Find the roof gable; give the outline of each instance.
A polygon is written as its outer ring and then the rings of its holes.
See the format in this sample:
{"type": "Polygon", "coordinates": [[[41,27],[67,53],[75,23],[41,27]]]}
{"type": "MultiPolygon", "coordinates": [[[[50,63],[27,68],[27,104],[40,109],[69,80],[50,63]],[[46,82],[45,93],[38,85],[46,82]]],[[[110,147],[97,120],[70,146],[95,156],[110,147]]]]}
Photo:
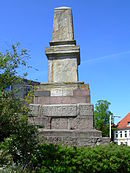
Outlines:
{"type": "Polygon", "coordinates": [[[130,128],[130,125],[128,125],[128,122],[130,122],[130,113],[128,113],[117,125],[117,129],[121,129],[130,128]]]}

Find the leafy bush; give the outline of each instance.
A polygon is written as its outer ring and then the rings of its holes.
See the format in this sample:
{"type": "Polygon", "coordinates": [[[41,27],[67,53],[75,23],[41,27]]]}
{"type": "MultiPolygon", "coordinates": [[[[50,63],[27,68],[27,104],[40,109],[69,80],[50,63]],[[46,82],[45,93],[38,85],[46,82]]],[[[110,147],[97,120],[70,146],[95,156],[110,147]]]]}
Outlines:
{"type": "Polygon", "coordinates": [[[32,161],[33,167],[35,167],[36,171],[36,172],[57,173],[96,173],[100,172],[109,173],[116,173],[120,172],[121,173],[125,173],[130,172],[130,147],[123,146],[119,146],[112,144],[103,146],[89,147],[83,147],[77,148],[79,147],[73,147],[61,146],[59,145],[55,146],[51,144],[42,144],[39,148],[35,156],[33,156],[32,161]]]}
{"type": "MultiPolygon", "coordinates": [[[[37,150],[38,140],[38,135],[37,135],[35,127],[33,125],[29,125],[27,121],[25,120],[21,120],[20,123],[19,121],[15,130],[15,133],[8,138],[7,137],[3,143],[1,143],[1,148],[0,148],[4,157],[2,158],[6,158],[6,157],[8,158],[4,160],[6,161],[9,162],[9,158],[11,158],[15,164],[19,165],[19,164],[23,166],[23,167],[30,166],[30,161],[32,157],[32,153],[33,155],[36,150],[37,150]]],[[[5,161],[5,163],[6,165],[7,163],[5,161]]],[[[4,164],[4,162],[3,163],[0,164],[4,164]]]]}

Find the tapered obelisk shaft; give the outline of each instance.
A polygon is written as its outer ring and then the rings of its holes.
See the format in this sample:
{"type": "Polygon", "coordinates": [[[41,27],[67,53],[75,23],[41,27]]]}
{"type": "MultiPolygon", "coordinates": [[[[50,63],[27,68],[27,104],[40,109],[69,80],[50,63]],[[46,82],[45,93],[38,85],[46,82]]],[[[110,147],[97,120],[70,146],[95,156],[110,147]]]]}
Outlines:
{"type": "Polygon", "coordinates": [[[72,13],[72,9],[68,7],[58,7],[60,8],[55,8],[54,13],[53,29],[52,40],[50,43],[50,47],[45,49],[46,54],[48,59],[48,81],[49,83],[52,82],[60,83],[65,82],[77,82],[78,80],[78,66],[80,63],[80,50],[79,46],[76,46],[76,41],[74,40],[73,25],[72,13]]]}
{"type": "Polygon", "coordinates": [[[53,27],[53,34],[52,41],[67,41],[74,40],[73,28],[72,13],[72,9],[68,7],[62,7],[58,8],[55,8],[54,16],[53,27]]]}

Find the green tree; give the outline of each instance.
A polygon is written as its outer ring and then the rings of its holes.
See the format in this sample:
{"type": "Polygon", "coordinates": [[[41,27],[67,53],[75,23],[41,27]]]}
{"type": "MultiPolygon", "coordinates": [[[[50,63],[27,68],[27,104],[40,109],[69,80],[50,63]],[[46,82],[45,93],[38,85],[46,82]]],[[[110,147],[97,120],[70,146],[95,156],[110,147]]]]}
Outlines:
{"type": "Polygon", "coordinates": [[[25,70],[27,66],[26,59],[27,58],[29,57],[27,51],[24,49],[20,49],[18,44],[14,45],[13,45],[11,50],[4,53],[0,53],[0,145],[1,143],[0,153],[2,153],[0,157],[1,163],[0,161],[1,166],[5,160],[1,157],[7,155],[11,155],[12,159],[14,163],[23,165],[23,167],[25,167],[30,164],[30,162],[32,155],[35,151],[38,143],[37,134],[37,129],[32,125],[28,123],[28,114],[30,110],[29,109],[26,105],[25,100],[17,97],[14,97],[14,92],[18,92],[17,91],[16,89],[8,91],[7,90],[8,86],[10,86],[21,83],[23,82],[25,75],[26,77],[26,72],[24,72],[20,77],[18,72],[21,67],[25,70]]]}
{"type": "Polygon", "coordinates": [[[108,137],[109,135],[109,120],[110,116],[112,116],[113,115],[111,111],[109,110],[110,102],[109,102],[106,100],[98,100],[95,106],[94,115],[94,124],[96,129],[102,131],[102,135],[108,137]]]}
{"type": "Polygon", "coordinates": [[[7,91],[7,88],[16,84],[22,83],[25,74],[21,77],[18,76],[18,72],[17,72],[21,65],[22,66],[26,66],[25,57],[26,54],[27,56],[27,51],[23,49],[21,50],[19,50],[19,44],[15,45],[12,45],[12,49],[10,51],[6,51],[6,53],[0,53],[0,141],[2,141],[5,139],[4,138],[8,137],[14,132],[14,128],[16,120],[20,118],[20,115],[27,115],[27,113],[24,109],[23,102],[24,101],[17,98],[14,98],[14,92],[18,92],[15,90],[13,90],[7,91]]]}

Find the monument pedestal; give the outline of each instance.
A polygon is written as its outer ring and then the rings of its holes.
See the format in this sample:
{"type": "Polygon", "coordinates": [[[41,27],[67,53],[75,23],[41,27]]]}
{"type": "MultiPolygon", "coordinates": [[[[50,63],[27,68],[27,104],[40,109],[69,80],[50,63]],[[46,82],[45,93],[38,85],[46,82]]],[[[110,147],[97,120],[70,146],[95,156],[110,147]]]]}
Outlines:
{"type": "Polygon", "coordinates": [[[82,82],[78,82],[78,65],[80,65],[80,47],[76,46],[76,42],[74,39],[72,17],[72,12],[71,8],[65,7],[55,9],[54,17],[53,30],[53,35],[52,42],[50,42],[50,47],[45,49],[45,52],[48,59],[48,83],[41,83],[37,88],[34,98],[34,103],[30,105],[32,112],[29,118],[29,122],[34,124],[40,127],[39,131],[41,136],[49,143],[63,143],[69,145],[83,146],[90,145],[94,145],[108,142],[110,138],[102,138],[101,132],[94,129],[93,116],[93,106],[90,102],[90,94],[89,85],[82,82]]]}
{"type": "Polygon", "coordinates": [[[46,142],[51,143],[58,144],[58,143],[70,145],[80,146],[95,145],[104,144],[109,142],[109,138],[102,138],[102,133],[94,129],[93,110],[93,106],[90,102],[90,96],[89,85],[82,82],[76,82],[74,83],[42,83],[38,87],[35,93],[34,103],[30,105],[32,112],[29,118],[30,123],[34,124],[40,127],[39,130],[41,138],[44,138],[46,142]]]}

